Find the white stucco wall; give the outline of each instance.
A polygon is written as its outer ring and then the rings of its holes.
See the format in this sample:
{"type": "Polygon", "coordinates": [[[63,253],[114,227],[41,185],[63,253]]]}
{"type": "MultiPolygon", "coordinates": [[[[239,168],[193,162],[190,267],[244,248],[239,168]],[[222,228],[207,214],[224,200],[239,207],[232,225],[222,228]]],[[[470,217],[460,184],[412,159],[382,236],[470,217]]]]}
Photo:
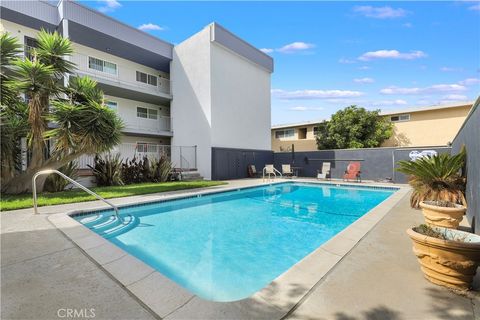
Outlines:
{"type": "Polygon", "coordinates": [[[211,66],[212,124],[212,147],[244,148],[248,149],[271,150],[270,128],[271,124],[270,91],[270,72],[256,64],[215,43],[211,43],[211,66]]]}
{"type": "Polygon", "coordinates": [[[171,66],[171,76],[173,100],[171,104],[171,111],[174,135],[172,141],[172,145],[197,145],[197,167],[202,175],[207,179],[211,179],[211,147],[222,147],[267,150],[271,150],[270,127],[271,118],[270,103],[270,72],[259,65],[231,51],[211,40],[213,25],[209,25],[201,31],[178,45],[174,47],[173,60],[171,66]]]}
{"type": "Polygon", "coordinates": [[[7,31],[11,35],[17,37],[19,41],[19,44],[24,45],[24,38],[25,36],[29,37],[34,38],[37,36],[38,30],[37,30],[20,25],[6,20],[1,20],[0,23],[0,32],[7,31]]]}
{"type": "MultiPolygon", "coordinates": [[[[172,140],[172,145],[177,146],[188,146],[197,145],[197,167],[199,171],[206,179],[210,179],[211,175],[211,121],[210,68],[210,38],[209,29],[206,28],[185,41],[174,47],[173,56],[170,73],[173,99],[171,105],[172,126],[174,134],[172,140]]],[[[178,148],[174,150],[178,153],[178,148]]],[[[174,155],[175,158],[179,157],[174,155]]]]}

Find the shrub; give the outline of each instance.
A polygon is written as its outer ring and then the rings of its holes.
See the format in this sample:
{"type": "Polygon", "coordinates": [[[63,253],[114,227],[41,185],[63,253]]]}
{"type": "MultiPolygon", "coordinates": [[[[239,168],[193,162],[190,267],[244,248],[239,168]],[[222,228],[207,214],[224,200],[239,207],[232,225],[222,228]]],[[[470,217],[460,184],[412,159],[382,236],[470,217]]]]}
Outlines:
{"type": "Polygon", "coordinates": [[[94,167],[88,165],[92,170],[96,180],[97,186],[104,186],[123,185],[123,182],[121,178],[121,162],[119,154],[112,155],[107,153],[103,158],[97,155],[95,156],[94,163],[94,167]]]}
{"type": "Polygon", "coordinates": [[[410,201],[412,207],[418,208],[421,201],[429,200],[436,201],[446,201],[459,204],[466,205],[466,200],[464,194],[466,179],[459,174],[460,170],[464,167],[466,155],[465,149],[456,155],[445,154],[441,154],[434,156],[417,159],[416,161],[398,161],[399,167],[397,170],[409,176],[409,184],[414,188],[410,201]]]}
{"type": "MultiPolygon", "coordinates": [[[[64,190],[70,182],[60,176],[56,174],[51,174],[46,178],[44,186],[44,190],[50,192],[59,192],[64,190]]],[[[58,170],[69,177],[76,180],[78,176],[78,166],[75,161],[71,161],[66,165],[59,168],[58,170]]]]}
{"type": "Polygon", "coordinates": [[[137,160],[136,156],[132,160],[126,159],[122,164],[121,169],[122,167],[122,179],[125,184],[130,184],[137,183],[146,182],[150,181],[149,177],[150,175],[149,162],[147,158],[145,157],[142,159],[137,160]]]}
{"type": "Polygon", "coordinates": [[[168,159],[166,156],[161,156],[161,157],[157,159],[153,159],[150,164],[150,178],[152,182],[164,182],[168,180],[171,174],[172,170],[172,164],[168,159]]]}

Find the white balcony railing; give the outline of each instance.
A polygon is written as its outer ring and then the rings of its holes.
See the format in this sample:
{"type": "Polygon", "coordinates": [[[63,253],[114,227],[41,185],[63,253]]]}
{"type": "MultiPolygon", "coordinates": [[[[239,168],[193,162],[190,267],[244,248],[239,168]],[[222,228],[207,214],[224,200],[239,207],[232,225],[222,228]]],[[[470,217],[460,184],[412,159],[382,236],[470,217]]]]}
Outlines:
{"type": "MultiPolygon", "coordinates": [[[[132,131],[142,133],[154,133],[171,132],[171,118],[168,116],[159,116],[157,120],[153,119],[133,118],[124,119],[125,123],[125,129],[128,131],[132,131]]],[[[122,117],[121,113],[119,117],[122,117]]]]}
{"type": "Polygon", "coordinates": [[[152,85],[137,81],[136,80],[136,71],[142,71],[122,64],[116,64],[116,73],[114,74],[94,69],[89,67],[89,56],[79,53],[75,53],[70,57],[70,61],[76,64],[77,70],[79,73],[87,75],[100,82],[103,80],[116,83],[118,86],[128,88],[128,87],[155,94],[170,94],[170,80],[165,78],[157,77],[157,85],[152,85]]]}
{"type": "MultiPolygon", "coordinates": [[[[117,69],[115,74],[113,74],[89,68],[89,56],[79,53],[75,53],[68,59],[75,64],[78,72],[90,76],[96,80],[104,80],[115,83],[119,86],[128,88],[128,87],[137,89],[154,94],[170,94],[170,80],[162,77],[157,77],[157,84],[156,86],[137,81],[136,80],[136,72],[139,71],[143,72],[144,71],[116,63],[117,69]]],[[[34,48],[30,46],[24,45],[24,52],[20,55],[29,57],[34,48]]]]}
{"type": "MultiPolygon", "coordinates": [[[[157,159],[162,156],[166,157],[171,161],[174,168],[178,168],[184,170],[195,169],[197,165],[197,153],[196,155],[197,147],[195,146],[173,146],[169,145],[147,144],[122,143],[120,144],[110,151],[110,154],[119,154],[122,161],[130,160],[134,158],[141,159],[145,157],[149,159],[157,159]]],[[[76,159],[79,169],[89,169],[88,165],[94,166],[94,155],[83,155],[76,159]]]]}

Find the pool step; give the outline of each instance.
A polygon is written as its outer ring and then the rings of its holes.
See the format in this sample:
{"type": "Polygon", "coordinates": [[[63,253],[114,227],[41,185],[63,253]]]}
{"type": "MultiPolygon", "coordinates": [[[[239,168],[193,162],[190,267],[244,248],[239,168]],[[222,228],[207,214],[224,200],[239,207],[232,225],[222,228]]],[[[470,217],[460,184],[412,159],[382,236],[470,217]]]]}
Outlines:
{"type": "Polygon", "coordinates": [[[107,214],[93,217],[89,217],[81,222],[90,229],[94,231],[98,234],[103,236],[107,238],[110,237],[119,235],[137,226],[139,222],[138,218],[130,215],[123,217],[123,222],[118,221],[117,217],[113,215],[107,214]]]}

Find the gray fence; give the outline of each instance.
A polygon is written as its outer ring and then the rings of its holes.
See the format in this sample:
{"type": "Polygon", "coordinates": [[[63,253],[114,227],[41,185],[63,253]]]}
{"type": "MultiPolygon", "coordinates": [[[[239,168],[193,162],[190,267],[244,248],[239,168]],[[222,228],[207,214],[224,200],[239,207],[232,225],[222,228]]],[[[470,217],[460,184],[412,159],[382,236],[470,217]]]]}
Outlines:
{"type": "Polygon", "coordinates": [[[467,151],[466,172],[467,176],[466,197],[468,206],[467,213],[467,218],[473,227],[476,233],[480,235],[480,106],[479,108],[480,98],[478,98],[464,123],[456,137],[454,139],[452,145],[452,154],[457,154],[464,145],[467,151]]]}
{"type": "Polygon", "coordinates": [[[236,179],[248,177],[247,167],[251,164],[254,164],[258,170],[262,170],[265,165],[273,163],[273,152],[269,150],[255,150],[245,149],[223,148],[212,148],[212,179],[217,180],[236,179]]]}
{"type": "Polygon", "coordinates": [[[440,153],[450,153],[450,147],[443,147],[436,146],[432,147],[410,148],[385,148],[351,149],[327,150],[305,152],[280,152],[274,154],[274,161],[276,169],[280,169],[282,164],[290,164],[298,170],[298,175],[306,177],[315,177],[323,162],[331,162],[331,174],[332,178],[341,179],[349,162],[352,161],[361,161],[361,166],[362,178],[368,180],[373,180],[390,179],[397,183],[403,183],[407,182],[407,178],[402,174],[396,171],[398,160],[408,160],[410,151],[434,150],[440,153]]]}

